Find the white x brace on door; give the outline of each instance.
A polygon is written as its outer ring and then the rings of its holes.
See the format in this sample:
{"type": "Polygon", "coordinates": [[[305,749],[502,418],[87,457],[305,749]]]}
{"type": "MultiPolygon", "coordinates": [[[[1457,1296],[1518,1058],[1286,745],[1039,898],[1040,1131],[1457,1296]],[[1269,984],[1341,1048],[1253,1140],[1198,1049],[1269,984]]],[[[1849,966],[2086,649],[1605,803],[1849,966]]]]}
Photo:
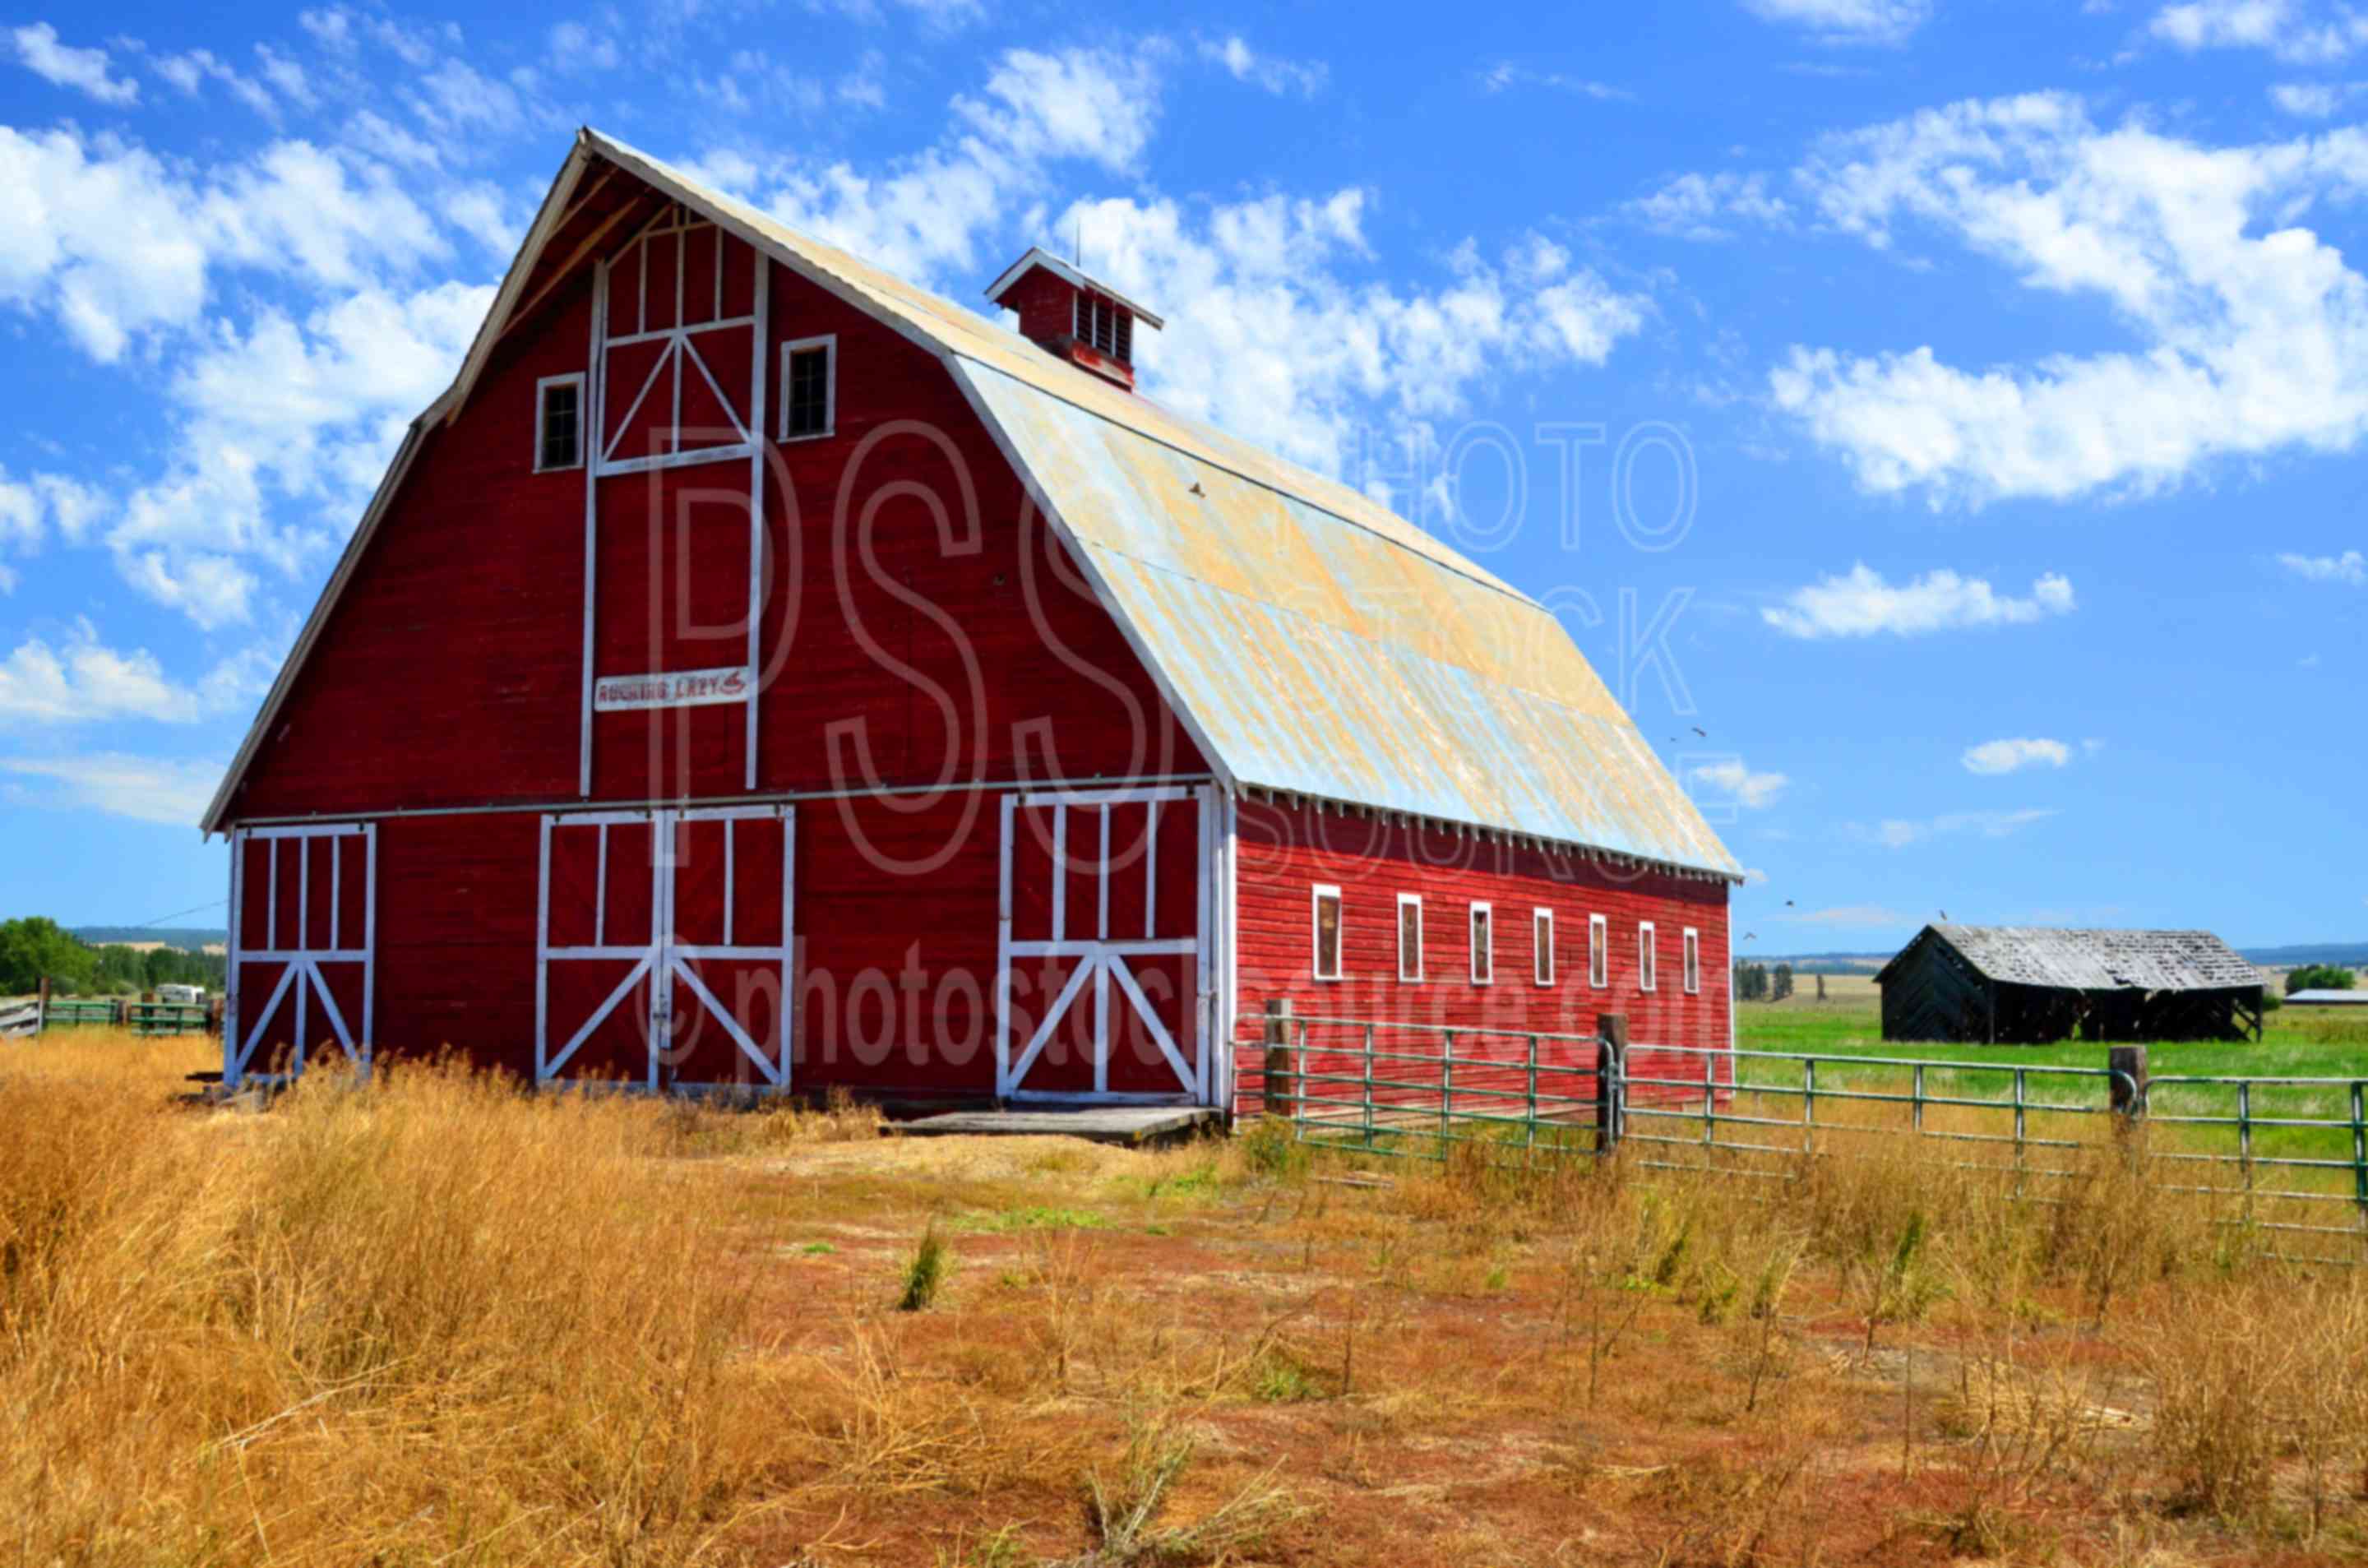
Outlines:
{"type": "Polygon", "coordinates": [[[1020,1100],[1211,1101],[1212,927],[1211,791],[1180,787],[1009,795],[1004,800],[996,1033],[997,1096],[1020,1100]]]}
{"type": "Polygon", "coordinates": [[[248,1080],[280,1082],[302,1074],[310,1046],[334,1041],[353,1067],[368,1074],[373,1014],[376,825],[347,823],[237,829],[232,835],[232,891],[223,1040],[223,1083],[233,1088],[248,1080]]]}
{"type": "Polygon", "coordinates": [[[536,1073],[538,1082],[612,1080],[654,1089],[728,1086],[775,1093],[790,1087],[792,1003],[794,817],[787,805],[552,814],[542,819],[538,919],[536,1073]]]}

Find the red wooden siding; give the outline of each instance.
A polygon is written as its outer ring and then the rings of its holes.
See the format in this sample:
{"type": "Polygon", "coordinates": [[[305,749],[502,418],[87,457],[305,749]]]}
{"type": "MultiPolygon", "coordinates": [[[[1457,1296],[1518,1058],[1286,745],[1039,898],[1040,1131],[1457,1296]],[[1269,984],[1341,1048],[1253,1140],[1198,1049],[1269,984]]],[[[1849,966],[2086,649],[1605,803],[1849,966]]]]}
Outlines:
{"type": "MultiPolygon", "coordinates": [[[[1725,1049],[1729,1040],[1727,886],[1646,871],[1626,876],[1599,862],[1379,821],[1246,801],[1239,810],[1237,967],[1240,1007],[1255,1013],[1270,999],[1289,998],[1298,1015],[1592,1037],[1600,1013],[1626,1014],[1634,1043],[1725,1049]],[[1342,980],[1314,980],[1312,889],[1321,883],[1342,889],[1342,980]],[[1423,898],[1423,981],[1398,980],[1397,896],[1415,892],[1423,898]],[[1474,901],[1490,903],[1495,925],[1493,983],[1473,984],[1467,915],[1474,901]],[[1534,983],[1531,926],[1535,907],[1554,912],[1555,972],[1552,986],[1534,983]],[[1606,985],[1588,983],[1588,916],[1606,915],[1610,946],[1606,985]],[[1659,970],[1653,992],[1640,987],[1638,926],[1656,923],[1659,970]],[[1683,992],[1682,931],[1690,926],[1700,933],[1701,992],[1683,992]]],[[[1525,1042],[1478,1034],[1458,1042],[1457,1054],[1518,1056],[1525,1042]]],[[[1254,1049],[1241,1051],[1240,1086],[1254,1107],[1259,1070],[1254,1049]]],[[[1586,1066],[1593,1060],[1585,1045],[1547,1046],[1549,1059],[1586,1066]]],[[[1436,1035],[1408,1031],[1404,1049],[1437,1051],[1436,1035]]],[[[1638,1058],[1655,1073],[1672,1071],[1672,1059],[1638,1058]]],[[[1236,1028],[1236,1039],[1255,1043],[1256,1026],[1236,1028]]]]}
{"type": "MultiPolygon", "coordinates": [[[[941,780],[1194,775],[1206,767],[944,367],[932,354],[783,267],[769,267],[765,556],[761,569],[758,791],[925,785],[941,780]],[[836,335],[837,426],[831,437],[777,443],[780,342],[836,335]]],[[[584,574],[584,472],[532,472],[537,379],[586,370],[591,323],[588,267],[509,334],[455,424],[431,432],[229,809],[242,820],[577,799],[584,574]]],[[[595,661],[602,676],[739,665],[745,658],[748,583],[746,460],[602,480],[595,661]]],[[[594,801],[745,793],[746,710],[718,707],[596,716],[594,801]]],[[[746,373],[720,332],[711,335],[723,385],[746,373]]]]}

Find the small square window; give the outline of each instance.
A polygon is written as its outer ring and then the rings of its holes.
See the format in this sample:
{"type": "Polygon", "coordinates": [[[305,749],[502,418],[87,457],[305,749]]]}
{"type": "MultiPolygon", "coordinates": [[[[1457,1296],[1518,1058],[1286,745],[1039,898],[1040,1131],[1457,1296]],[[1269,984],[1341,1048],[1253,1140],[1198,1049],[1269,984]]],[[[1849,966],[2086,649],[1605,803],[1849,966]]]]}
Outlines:
{"type": "Polygon", "coordinates": [[[1316,980],[1332,981],[1342,978],[1342,903],[1340,888],[1329,885],[1316,885],[1314,890],[1313,913],[1313,949],[1314,975],[1316,980]]]}
{"type": "Polygon", "coordinates": [[[1474,984],[1493,984],[1493,924],[1491,904],[1485,903],[1474,903],[1470,907],[1470,950],[1471,980],[1474,984]]]}
{"type": "Polygon", "coordinates": [[[1683,930],[1683,988],[1687,994],[1698,994],[1700,991],[1700,944],[1699,934],[1696,928],[1688,927],[1683,930]]]}
{"type": "Polygon", "coordinates": [[[1639,988],[1649,993],[1656,988],[1656,935],[1655,924],[1649,922],[1640,923],[1638,929],[1639,957],[1639,988]]]}
{"type": "Polygon", "coordinates": [[[543,379],[538,381],[535,472],[576,469],[583,463],[583,377],[581,373],[543,379]]]}
{"type": "Polygon", "coordinates": [[[1553,911],[1545,908],[1535,908],[1533,912],[1533,965],[1535,984],[1551,987],[1555,978],[1554,922],[1553,911]]]}
{"type": "Polygon", "coordinates": [[[1419,895],[1402,893],[1397,896],[1398,924],[1398,979],[1406,983],[1420,983],[1424,977],[1422,948],[1423,922],[1422,901],[1419,895]]]}
{"type": "Polygon", "coordinates": [[[780,438],[786,441],[830,437],[835,431],[835,335],[786,342],[782,347],[780,438]]]}
{"type": "Polygon", "coordinates": [[[1606,915],[1597,915],[1589,918],[1589,984],[1600,990],[1608,985],[1608,923],[1606,915]]]}

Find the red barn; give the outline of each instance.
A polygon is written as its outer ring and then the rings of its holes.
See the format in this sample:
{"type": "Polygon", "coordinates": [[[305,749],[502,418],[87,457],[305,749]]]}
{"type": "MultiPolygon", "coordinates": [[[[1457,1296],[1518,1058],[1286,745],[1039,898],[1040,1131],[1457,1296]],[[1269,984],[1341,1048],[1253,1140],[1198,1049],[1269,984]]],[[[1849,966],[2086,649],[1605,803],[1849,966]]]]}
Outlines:
{"type": "Polygon", "coordinates": [[[205,816],[233,845],[228,1084],[301,1070],[306,1061],[451,1049],[536,1081],[853,1092],[908,1102],[1132,1099],[1228,1104],[1236,1017],[1281,995],[1313,1012],[1585,1032],[1603,1009],[1634,1013],[1638,1040],[1711,1046],[1729,1040],[1727,892],[1737,868],[1547,610],[1363,495],[1160,408],[1133,392],[1133,339],[1159,318],[1061,260],[1031,251],[990,290],[1019,316],[1019,334],[916,289],[605,137],[581,133],[451,388],[414,424],[205,816]]]}

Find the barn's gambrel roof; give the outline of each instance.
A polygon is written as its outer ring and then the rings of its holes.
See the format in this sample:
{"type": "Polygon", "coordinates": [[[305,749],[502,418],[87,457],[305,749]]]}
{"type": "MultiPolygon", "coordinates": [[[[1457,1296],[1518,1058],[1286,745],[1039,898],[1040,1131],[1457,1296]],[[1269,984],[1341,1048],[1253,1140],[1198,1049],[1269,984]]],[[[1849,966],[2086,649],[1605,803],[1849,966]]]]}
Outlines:
{"type": "MultiPolygon", "coordinates": [[[[593,168],[610,165],[705,215],[787,267],[882,321],[944,360],[1212,764],[1231,783],[1569,845],[1732,879],[1740,869],[1550,611],[1362,494],[1103,381],[983,316],[918,289],[608,137],[583,131],[453,387],[422,420],[458,413],[511,312],[520,307],[572,194],[593,168]]],[[[203,823],[219,828],[236,784],[411,454],[415,427],[203,823]]]]}
{"type": "Polygon", "coordinates": [[[2261,984],[2260,971],[2213,933],[2202,931],[2020,927],[1932,924],[1905,948],[1877,976],[1879,983],[1929,938],[1944,942],[1983,977],[2002,983],[2084,991],[2183,991],[2251,987],[2261,984]]]}

